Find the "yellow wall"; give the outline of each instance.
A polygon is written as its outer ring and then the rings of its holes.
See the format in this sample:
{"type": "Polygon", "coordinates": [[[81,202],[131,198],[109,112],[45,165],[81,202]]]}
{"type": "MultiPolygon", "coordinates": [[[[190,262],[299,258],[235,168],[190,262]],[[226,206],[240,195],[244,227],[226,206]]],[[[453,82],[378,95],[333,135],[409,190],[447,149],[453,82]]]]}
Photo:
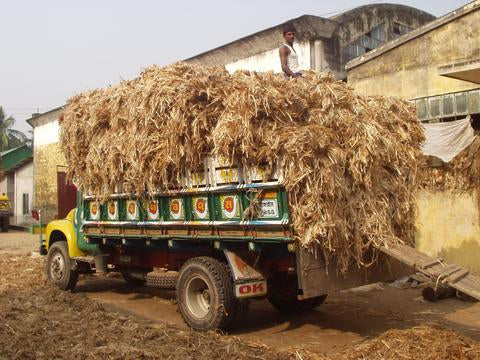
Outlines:
{"type": "Polygon", "coordinates": [[[56,218],[58,214],[57,193],[57,170],[58,166],[65,166],[66,162],[63,154],[60,150],[58,143],[52,143],[47,145],[37,146],[34,149],[34,179],[35,207],[37,209],[42,209],[42,222],[48,222],[56,218]]]}
{"type": "Polygon", "coordinates": [[[416,222],[416,248],[429,255],[442,257],[447,261],[466,267],[475,272],[480,273],[480,220],[478,192],[474,191],[467,192],[451,191],[430,191],[424,190],[419,193],[417,200],[418,212],[416,222]]]}
{"type": "Polygon", "coordinates": [[[480,8],[442,26],[401,45],[377,57],[349,70],[347,78],[348,84],[354,88],[356,92],[366,95],[380,95],[401,97],[407,99],[411,99],[479,88],[480,85],[459,80],[447,78],[439,75],[439,67],[474,59],[480,58],[480,8]]]}

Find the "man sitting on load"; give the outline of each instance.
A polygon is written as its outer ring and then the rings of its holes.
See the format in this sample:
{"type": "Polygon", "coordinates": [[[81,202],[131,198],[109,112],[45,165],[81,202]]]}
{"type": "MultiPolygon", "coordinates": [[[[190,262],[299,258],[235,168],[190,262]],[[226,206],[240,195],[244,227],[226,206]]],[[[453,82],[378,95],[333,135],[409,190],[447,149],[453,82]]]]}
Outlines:
{"type": "Polygon", "coordinates": [[[285,42],[280,48],[279,51],[280,58],[282,69],[286,78],[294,78],[302,76],[299,65],[298,56],[294,48],[293,49],[293,44],[295,37],[295,30],[293,25],[287,25],[283,30],[283,35],[285,42]]]}

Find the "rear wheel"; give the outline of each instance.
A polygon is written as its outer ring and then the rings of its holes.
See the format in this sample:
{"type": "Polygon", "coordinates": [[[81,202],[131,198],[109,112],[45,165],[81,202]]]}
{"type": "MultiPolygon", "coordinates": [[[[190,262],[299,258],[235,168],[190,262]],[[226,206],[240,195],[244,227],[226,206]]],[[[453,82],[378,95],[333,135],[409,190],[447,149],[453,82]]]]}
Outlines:
{"type": "Polygon", "coordinates": [[[206,331],[219,329],[226,330],[232,326],[238,311],[243,309],[246,305],[237,301],[233,293],[233,282],[229,272],[223,263],[209,257],[197,257],[186,262],[183,266],[180,271],[177,287],[178,308],[185,322],[193,329],[199,331],[206,331]]]}
{"type": "Polygon", "coordinates": [[[72,269],[72,261],[68,254],[68,244],[64,241],[56,241],[50,248],[48,252],[47,263],[47,275],[49,280],[63,290],[73,290],[78,280],[78,273],[72,269]]]}
{"type": "Polygon", "coordinates": [[[311,298],[304,300],[300,300],[297,298],[298,292],[297,277],[294,275],[289,275],[281,273],[277,273],[273,277],[269,279],[268,286],[269,291],[268,295],[268,299],[272,306],[278,311],[282,313],[298,313],[314,309],[323,303],[327,296],[326,294],[321,296],[311,298]]]}

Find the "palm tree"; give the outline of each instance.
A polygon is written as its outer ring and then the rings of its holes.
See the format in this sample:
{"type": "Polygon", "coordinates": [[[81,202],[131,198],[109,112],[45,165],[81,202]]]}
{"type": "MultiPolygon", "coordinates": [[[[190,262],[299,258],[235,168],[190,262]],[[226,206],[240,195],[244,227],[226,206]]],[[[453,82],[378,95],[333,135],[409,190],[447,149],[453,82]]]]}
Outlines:
{"type": "Polygon", "coordinates": [[[3,109],[0,105],[0,151],[4,151],[10,149],[20,146],[28,142],[28,138],[22,131],[16,130],[12,128],[16,120],[11,116],[6,117],[3,109]]]}

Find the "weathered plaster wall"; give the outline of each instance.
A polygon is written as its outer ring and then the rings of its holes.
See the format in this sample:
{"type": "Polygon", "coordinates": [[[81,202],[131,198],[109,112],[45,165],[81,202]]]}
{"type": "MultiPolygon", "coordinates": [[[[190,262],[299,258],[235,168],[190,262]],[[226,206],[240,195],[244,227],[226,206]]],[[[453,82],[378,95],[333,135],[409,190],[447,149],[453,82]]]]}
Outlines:
{"type": "Polygon", "coordinates": [[[413,39],[379,56],[348,70],[348,82],[359,94],[394,96],[411,99],[479,88],[478,84],[447,78],[439,75],[438,67],[467,60],[480,58],[480,11],[474,11],[431,31],[413,39]]]}
{"type": "Polygon", "coordinates": [[[332,64],[332,72],[336,73],[336,77],[342,79],[346,78],[347,74],[345,70],[345,66],[349,59],[345,58],[345,52],[342,50],[350,43],[379,25],[384,23],[386,36],[386,42],[390,41],[394,39],[393,25],[396,22],[414,29],[426,24],[435,19],[432,15],[411,7],[393,4],[383,4],[379,5],[367,5],[332,18],[340,23],[329,42],[328,51],[325,52],[325,60],[332,64]]]}
{"type": "Polygon", "coordinates": [[[52,220],[57,217],[58,206],[57,201],[57,170],[58,166],[65,166],[66,162],[63,154],[60,150],[58,143],[53,143],[46,145],[36,146],[34,149],[34,164],[35,182],[34,186],[35,198],[35,209],[42,209],[42,221],[47,222],[52,220]]]}
{"type": "MultiPolygon", "coordinates": [[[[329,19],[310,15],[305,15],[288,21],[295,26],[297,45],[302,47],[299,56],[302,68],[330,72],[340,79],[344,79],[346,75],[344,67],[347,60],[343,58],[344,54],[344,47],[350,42],[370,31],[373,27],[383,23],[388,23],[388,31],[392,32],[393,22],[398,21],[412,28],[425,24],[433,19],[431,15],[411,7],[391,4],[375,4],[359,7],[335,17],[329,19]]],[[[282,35],[282,30],[284,23],[245,37],[185,60],[190,63],[202,65],[225,65],[230,72],[238,69],[280,72],[278,49],[284,41],[282,35]]]]}
{"type": "Polygon", "coordinates": [[[429,255],[443,257],[446,261],[464,266],[475,272],[480,273],[480,220],[478,192],[425,191],[421,191],[417,198],[418,213],[416,220],[416,247],[421,251],[429,255]]]}
{"type": "Polygon", "coordinates": [[[45,222],[51,221],[57,217],[58,209],[57,176],[58,168],[66,165],[65,159],[59,147],[59,127],[58,118],[61,112],[61,109],[40,116],[35,120],[36,122],[34,129],[34,147],[33,151],[34,155],[34,208],[42,210],[42,221],[45,222]]]}
{"type": "MultiPolygon", "coordinates": [[[[278,73],[282,72],[278,48],[266,51],[225,65],[226,68],[229,72],[233,72],[237,70],[246,70],[263,72],[272,71],[278,73]]],[[[299,59],[300,69],[305,70],[310,69],[310,42],[304,41],[299,43],[295,43],[294,47],[299,59]]]]}
{"type": "Polygon", "coordinates": [[[18,169],[15,173],[15,202],[14,215],[16,224],[22,224],[31,223],[32,218],[30,212],[32,210],[33,192],[33,162],[31,161],[18,169]],[[26,214],[23,214],[23,194],[28,194],[28,210],[26,214]]]}

